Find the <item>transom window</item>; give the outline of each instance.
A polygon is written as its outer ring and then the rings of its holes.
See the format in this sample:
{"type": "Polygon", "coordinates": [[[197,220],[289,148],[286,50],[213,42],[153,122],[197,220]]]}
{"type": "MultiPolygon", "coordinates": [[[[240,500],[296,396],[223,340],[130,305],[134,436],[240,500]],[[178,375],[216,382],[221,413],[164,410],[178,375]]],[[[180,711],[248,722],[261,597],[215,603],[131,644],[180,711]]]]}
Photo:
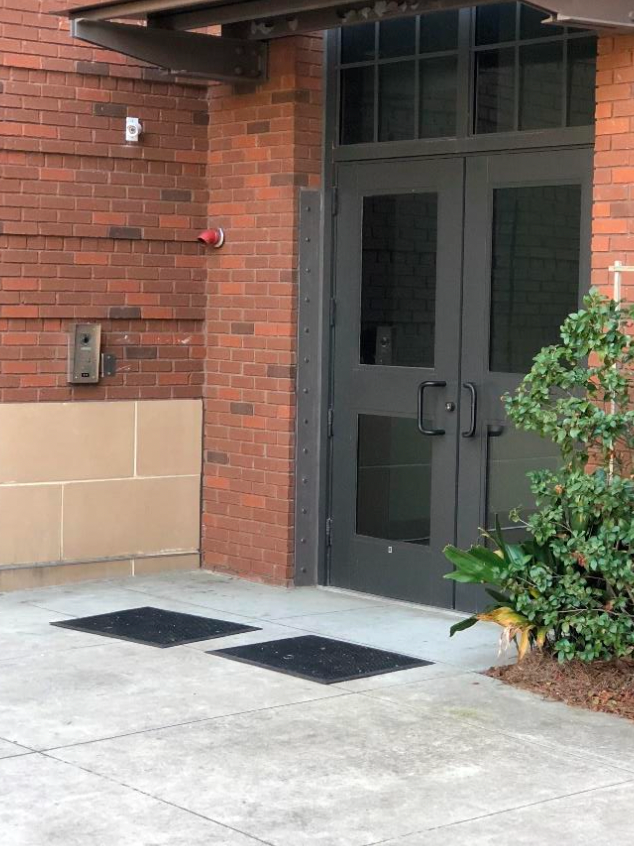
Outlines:
{"type": "Polygon", "coordinates": [[[477,135],[593,125],[595,103],[596,37],[588,31],[542,24],[547,13],[522,3],[506,3],[469,9],[431,13],[420,16],[352,26],[341,29],[339,61],[340,99],[340,144],[352,144],[477,135]]]}

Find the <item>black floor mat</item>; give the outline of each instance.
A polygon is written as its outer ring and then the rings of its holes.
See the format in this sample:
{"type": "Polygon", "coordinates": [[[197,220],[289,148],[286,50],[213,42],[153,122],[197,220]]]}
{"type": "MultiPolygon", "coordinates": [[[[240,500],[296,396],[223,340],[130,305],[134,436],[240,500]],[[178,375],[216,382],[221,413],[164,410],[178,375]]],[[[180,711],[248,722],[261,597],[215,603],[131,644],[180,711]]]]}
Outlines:
{"type": "Polygon", "coordinates": [[[51,625],[162,648],[180,645],[252,631],[259,631],[259,628],[232,622],[150,607],[141,607],[111,613],[54,622],[51,625]]]}
{"type": "Polygon", "coordinates": [[[208,653],[237,661],[277,671],[324,684],[329,684],[430,665],[430,662],[395,653],[318,636],[309,635],[211,651],[208,653]]]}

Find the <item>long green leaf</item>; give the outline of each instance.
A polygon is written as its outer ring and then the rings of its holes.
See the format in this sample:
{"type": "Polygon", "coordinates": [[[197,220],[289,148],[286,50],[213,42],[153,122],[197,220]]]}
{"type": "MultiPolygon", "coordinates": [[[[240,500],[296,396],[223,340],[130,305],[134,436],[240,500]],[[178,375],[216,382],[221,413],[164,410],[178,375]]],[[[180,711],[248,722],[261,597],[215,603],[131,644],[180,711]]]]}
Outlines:
{"type": "Polygon", "coordinates": [[[461,550],[453,546],[449,545],[444,550],[444,554],[454,565],[459,572],[470,577],[482,583],[495,581],[497,571],[493,569],[489,562],[481,560],[472,550],[468,551],[461,550]]]}
{"type": "Polygon", "coordinates": [[[533,556],[525,551],[523,544],[511,544],[507,543],[505,549],[509,560],[516,566],[523,567],[530,561],[533,556]]]}
{"type": "Polygon", "coordinates": [[[453,625],[450,629],[450,637],[452,637],[458,632],[463,631],[474,626],[478,622],[478,618],[476,616],[472,616],[453,625]]]}
{"type": "Polygon", "coordinates": [[[470,547],[469,552],[480,560],[486,563],[494,569],[500,570],[504,569],[504,558],[491,549],[481,545],[470,547]]]}
{"type": "Polygon", "coordinates": [[[483,584],[482,580],[480,576],[473,575],[457,570],[455,570],[449,573],[443,575],[443,579],[452,580],[459,583],[472,584],[483,584]]]}

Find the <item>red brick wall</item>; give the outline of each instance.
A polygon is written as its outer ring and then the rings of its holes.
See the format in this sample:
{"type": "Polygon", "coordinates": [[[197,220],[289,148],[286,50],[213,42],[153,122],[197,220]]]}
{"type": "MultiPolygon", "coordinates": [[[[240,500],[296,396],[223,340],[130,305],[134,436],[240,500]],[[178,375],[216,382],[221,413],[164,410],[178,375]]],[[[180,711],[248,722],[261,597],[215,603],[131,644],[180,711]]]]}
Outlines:
{"type": "Polygon", "coordinates": [[[169,80],[163,73],[69,39],[66,21],[49,13],[70,7],[73,0],[0,0],[0,401],[182,397],[200,396],[205,378],[206,420],[205,563],[267,581],[288,582],[292,577],[294,380],[296,317],[297,204],[299,187],[318,185],[321,159],[321,40],[304,37],[275,43],[271,50],[271,82],[248,91],[169,80]],[[67,330],[78,319],[103,323],[105,349],[119,356],[118,374],[95,387],[70,388],[66,383],[67,330]],[[227,246],[216,254],[196,244],[195,235],[211,221],[227,229],[227,246]],[[124,144],[125,115],[140,117],[146,130],[139,146],[124,144]]]}
{"type": "MultiPolygon", "coordinates": [[[[612,280],[607,268],[618,259],[631,266],[634,262],[634,36],[620,36],[600,38],[597,80],[597,104],[594,207],[592,252],[593,284],[612,296],[612,280]]],[[[623,298],[634,302],[634,274],[623,274],[623,298]]]]}
{"type": "Polygon", "coordinates": [[[84,46],[68,37],[66,21],[50,13],[73,3],[33,0],[0,0],[0,401],[80,399],[196,397],[201,395],[204,363],[204,315],[207,254],[195,241],[196,233],[207,226],[208,86],[175,84],[155,70],[141,67],[117,55],[84,46]],[[67,325],[80,320],[103,322],[105,350],[119,356],[118,374],[93,387],[70,388],[66,383],[67,325]],[[124,144],[125,115],[137,116],[143,121],[145,133],[139,146],[124,144]]]}
{"type": "Polygon", "coordinates": [[[314,187],[319,184],[322,150],[321,119],[321,39],[300,37],[272,43],[269,83],[241,94],[226,86],[212,91],[210,134],[210,219],[227,229],[227,245],[210,259],[205,398],[205,449],[203,539],[205,565],[268,582],[287,583],[293,579],[294,387],[297,301],[297,204],[300,186],[314,187]]]}

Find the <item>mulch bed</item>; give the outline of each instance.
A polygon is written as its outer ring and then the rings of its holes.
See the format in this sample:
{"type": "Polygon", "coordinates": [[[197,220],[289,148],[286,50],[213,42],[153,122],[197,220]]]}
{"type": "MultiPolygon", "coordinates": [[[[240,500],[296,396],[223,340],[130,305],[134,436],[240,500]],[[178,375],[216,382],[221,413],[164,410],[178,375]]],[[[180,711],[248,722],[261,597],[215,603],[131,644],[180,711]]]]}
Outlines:
{"type": "Polygon", "coordinates": [[[547,698],[564,702],[569,705],[619,715],[634,721],[634,660],[618,660],[607,662],[596,662],[589,664],[577,661],[561,664],[551,657],[543,654],[533,653],[514,665],[490,668],[485,674],[505,683],[540,694],[547,698]]]}

